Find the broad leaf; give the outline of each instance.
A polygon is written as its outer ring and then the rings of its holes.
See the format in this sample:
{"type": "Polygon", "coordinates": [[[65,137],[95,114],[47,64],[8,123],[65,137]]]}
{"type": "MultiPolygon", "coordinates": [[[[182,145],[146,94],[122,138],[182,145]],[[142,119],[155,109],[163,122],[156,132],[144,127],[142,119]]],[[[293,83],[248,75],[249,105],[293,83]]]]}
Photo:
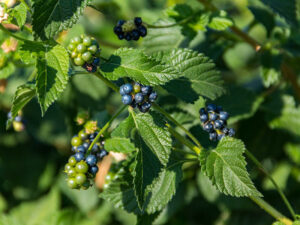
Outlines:
{"type": "Polygon", "coordinates": [[[123,77],[128,77],[143,84],[152,85],[158,85],[163,84],[167,82],[180,76],[174,68],[170,66],[166,65],[161,62],[151,58],[147,56],[140,50],[128,48],[121,48],[116,51],[109,59],[109,60],[101,64],[101,69],[104,73],[107,78],[111,80],[116,80],[123,77]]]}
{"type": "Polygon", "coordinates": [[[125,153],[129,153],[135,151],[135,147],[133,143],[131,143],[130,139],[126,138],[114,137],[115,138],[110,138],[105,140],[105,149],[108,151],[118,152],[125,153]]]}
{"type": "Polygon", "coordinates": [[[19,86],[16,91],[12,102],[12,106],[11,111],[12,115],[12,119],[10,119],[7,123],[7,128],[10,127],[11,124],[13,120],[18,114],[19,111],[36,95],[35,86],[32,84],[25,84],[20,86],[19,86]]]}
{"type": "Polygon", "coordinates": [[[140,135],[144,141],[147,145],[160,161],[164,165],[168,164],[168,160],[171,153],[172,141],[171,136],[168,130],[165,125],[165,122],[162,117],[158,114],[153,112],[145,114],[141,113],[136,115],[132,110],[131,114],[133,118],[136,127],[140,135]]]}
{"type": "Polygon", "coordinates": [[[21,27],[25,24],[27,15],[27,9],[25,3],[22,2],[13,9],[13,14],[16,19],[18,26],[21,27]]]}
{"type": "Polygon", "coordinates": [[[129,116],[118,125],[119,126],[115,128],[111,134],[112,137],[117,137],[126,138],[130,137],[130,132],[135,126],[133,119],[131,114],[129,114],[129,116]]]}
{"type": "Polygon", "coordinates": [[[187,49],[177,49],[175,50],[170,50],[162,52],[155,53],[152,57],[165,63],[176,68],[176,70],[183,76],[180,78],[172,81],[166,84],[164,87],[166,89],[174,95],[187,102],[192,102],[196,101],[199,97],[200,94],[211,99],[214,99],[222,95],[226,91],[223,87],[223,81],[218,70],[216,68],[215,64],[207,57],[200,53],[187,49]],[[185,91],[177,91],[180,89],[185,91]]]}
{"type": "Polygon", "coordinates": [[[35,37],[37,39],[45,40],[53,38],[56,35],[63,30],[70,28],[77,22],[84,9],[92,0],[67,0],[69,1],[61,0],[33,0],[33,8],[34,12],[32,16],[33,20],[32,24],[35,37]]]}
{"type": "Polygon", "coordinates": [[[219,143],[216,148],[210,151],[202,151],[200,155],[200,159],[202,170],[210,179],[217,189],[225,194],[238,197],[245,196],[261,196],[253,184],[246,169],[246,162],[243,153],[245,152],[245,148],[244,143],[240,140],[235,139],[231,138],[223,138],[219,143]]]}

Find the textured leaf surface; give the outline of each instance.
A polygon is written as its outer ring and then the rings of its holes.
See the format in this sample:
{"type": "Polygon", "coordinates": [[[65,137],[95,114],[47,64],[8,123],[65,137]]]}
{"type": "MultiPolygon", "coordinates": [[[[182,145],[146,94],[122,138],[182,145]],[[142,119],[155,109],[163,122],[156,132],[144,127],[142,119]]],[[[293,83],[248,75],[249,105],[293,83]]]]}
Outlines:
{"type": "Polygon", "coordinates": [[[223,81],[218,70],[216,70],[215,64],[207,57],[197,52],[187,49],[178,49],[174,50],[170,50],[153,54],[153,58],[160,60],[170,65],[175,67],[182,77],[168,83],[163,87],[174,95],[187,102],[193,102],[198,99],[199,95],[205,96],[211,99],[214,99],[222,95],[226,91],[223,87],[223,81]],[[177,91],[180,89],[186,91],[177,91]]]}
{"type": "Polygon", "coordinates": [[[63,0],[33,0],[33,7],[34,11],[33,16],[33,22],[32,22],[34,34],[35,34],[35,38],[43,40],[51,39],[60,32],[67,29],[72,27],[72,25],[76,23],[83,12],[84,8],[92,1],[90,0],[67,0],[69,1],[63,0]]]}
{"type": "Polygon", "coordinates": [[[202,151],[200,156],[200,160],[203,172],[209,177],[218,190],[224,193],[224,194],[238,197],[245,196],[262,196],[256,189],[252,182],[246,169],[246,163],[245,159],[243,155],[245,148],[244,143],[240,140],[235,139],[231,138],[223,138],[219,143],[216,148],[210,151],[202,151]]]}
{"type": "Polygon", "coordinates": [[[115,128],[111,134],[112,137],[119,137],[126,138],[130,137],[130,132],[135,126],[134,121],[131,114],[129,114],[129,116],[124,120],[115,128]]]}
{"type": "Polygon", "coordinates": [[[129,153],[135,151],[135,147],[133,143],[131,143],[130,139],[126,138],[113,137],[115,138],[106,139],[105,142],[105,148],[107,151],[111,151],[125,153],[129,153]]]}
{"type": "Polygon", "coordinates": [[[152,85],[156,85],[163,84],[167,82],[180,76],[174,68],[170,66],[166,65],[161,62],[151,58],[145,55],[141,50],[128,48],[121,48],[116,51],[109,59],[108,61],[101,64],[101,69],[104,73],[107,78],[111,80],[116,80],[123,77],[128,77],[143,84],[152,85]]]}
{"type": "Polygon", "coordinates": [[[36,87],[32,84],[25,84],[20,86],[19,86],[16,91],[12,102],[12,106],[11,111],[12,115],[12,119],[9,120],[7,124],[7,128],[10,126],[13,120],[18,114],[19,111],[36,95],[35,88],[36,87]]]}
{"type": "Polygon", "coordinates": [[[147,145],[160,161],[163,165],[167,164],[171,151],[172,141],[171,136],[165,125],[165,122],[162,117],[158,114],[153,112],[145,114],[142,113],[138,114],[131,112],[133,118],[137,129],[142,138],[147,145]]]}
{"type": "Polygon", "coordinates": [[[16,19],[18,26],[21,27],[25,24],[27,15],[27,9],[25,3],[20,3],[20,4],[16,6],[13,10],[13,14],[16,19]]]}

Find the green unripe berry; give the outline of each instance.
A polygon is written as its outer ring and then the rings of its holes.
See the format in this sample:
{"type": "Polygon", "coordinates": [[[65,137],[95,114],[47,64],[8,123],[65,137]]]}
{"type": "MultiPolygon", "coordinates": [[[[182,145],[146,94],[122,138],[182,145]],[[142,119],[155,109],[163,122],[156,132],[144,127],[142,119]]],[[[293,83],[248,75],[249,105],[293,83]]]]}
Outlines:
{"type": "Polygon", "coordinates": [[[75,168],[72,168],[68,170],[67,173],[68,177],[75,177],[77,173],[76,172],[75,168]]]}
{"type": "Polygon", "coordinates": [[[87,135],[84,130],[81,130],[78,134],[78,135],[82,140],[86,140],[87,136],[87,135]]]}
{"type": "Polygon", "coordinates": [[[86,173],[88,170],[88,166],[86,162],[84,161],[80,161],[82,162],[78,162],[76,165],[76,171],[79,173],[86,173]]]}
{"type": "Polygon", "coordinates": [[[85,61],[87,62],[91,60],[92,58],[92,54],[89,52],[85,52],[83,53],[81,58],[85,61]]]}
{"type": "MultiPolygon", "coordinates": [[[[65,165],[65,171],[67,172],[74,167],[70,163],[68,163],[65,165]]],[[[77,161],[75,160],[75,161],[77,161]]],[[[74,158],[75,159],[75,158],[74,158]]],[[[70,159],[69,160],[70,160],[70,159]]]]}
{"type": "Polygon", "coordinates": [[[82,143],[81,139],[79,138],[81,137],[76,136],[72,138],[71,143],[72,146],[76,146],[77,147],[81,145],[82,143]]]}
{"type": "Polygon", "coordinates": [[[78,57],[74,59],[74,61],[75,65],[80,66],[82,66],[85,62],[82,58],[78,57]]]}
{"type": "Polygon", "coordinates": [[[82,44],[78,44],[76,50],[77,48],[77,52],[82,53],[86,51],[86,46],[82,44]]]}
{"type": "Polygon", "coordinates": [[[70,157],[68,161],[68,165],[67,163],[66,166],[69,165],[72,167],[76,165],[77,163],[76,159],[74,158],[76,157],[70,157]]]}
{"type": "Polygon", "coordinates": [[[83,44],[86,46],[90,46],[92,43],[92,41],[90,37],[84,37],[83,40],[83,44]]]}
{"type": "Polygon", "coordinates": [[[72,189],[76,189],[77,187],[76,179],[74,178],[69,178],[67,181],[68,186],[72,189]]]}
{"type": "Polygon", "coordinates": [[[78,54],[76,53],[78,52],[73,51],[71,54],[71,58],[76,58],[78,54]]]}
{"type": "Polygon", "coordinates": [[[139,93],[141,89],[141,86],[139,85],[134,85],[134,87],[133,88],[135,93],[139,93]]]}
{"type": "Polygon", "coordinates": [[[93,54],[95,54],[97,52],[98,48],[96,45],[93,45],[89,47],[88,50],[89,51],[93,54]]]}
{"type": "Polygon", "coordinates": [[[82,39],[79,37],[73,37],[75,38],[71,39],[71,43],[73,44],[77,44],[76,45],[82,42],[82,39]]]}
{"type": "Polygon", "coordinates": [[[68,45],[68,49],[71,51],[73,51],[76,47],[76,45],[71,43],[68,45]]]}
{"type": "Polygon", "coordinates": [[[80,173],[76,175],[75,180],[76,178],[76,183],[80,185],[82,185],[84,182],[85,184],[85,182],[87,179],[86,175],[82,173],[80,173]]]}

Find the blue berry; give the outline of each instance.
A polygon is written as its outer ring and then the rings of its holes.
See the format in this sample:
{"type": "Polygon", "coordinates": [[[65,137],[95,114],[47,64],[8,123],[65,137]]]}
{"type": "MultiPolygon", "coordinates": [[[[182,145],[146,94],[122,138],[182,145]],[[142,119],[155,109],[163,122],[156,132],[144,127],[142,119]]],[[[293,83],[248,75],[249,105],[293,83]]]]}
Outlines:
{"type": "Polygon", "coordinates": [[[84,142],[82,146],[87,150],[88,149],[90,144],[88,142],[84,142]]]}
{"type": "Polygon", "coordinates": [[[154,102],[157,98],[158,95],[157,94],[154,90],[152,93],[151,91],[151,94],[149,96],[149,100],[150,102],[154,102]]]}
{"type": "Polygon", "coordinates": [[[147,35],[147,31],[146,27],[142,26],[140,26],[139,25],[138,30],[140,34],[140,36],[145,37],[147,35]]]}
{"type": "Polygon", "coordinates": [[[150,86],[142,86],[141,88],[141,92],[143,95],[147,95],[151,93],[152,89],[150,86]]]}
{"type": "Polygon", "coordinates": [[[94,154],[95,153],[99,150],[99,146],[96,144],[94,144],[91,150],[94,154]]]}
{"type": "Polygon", "coordinates": [[[8,112],[7,117],[9,119],[13,118],[12,117],[12,112],[10,112],[12,111],[8,112]]]}
{"type": "Polygon", "coordinates": [[[142,25],[142,21],[141,17],[135,17],[134,20],[135,25],[138,26],[142,25]]]}
{"type": "Polygon", "coordinates": [[[214,123],[214,128],[219,130],[222,129],[222,128],[224,124],[225,123],[221,120],[216,120],[214,123]]]}
{"type": "Polygon", "coordinates": [[[128,83],[124,85],[123,88],[125,94],[130,94],[133,90],[133,86],[129,83],[128,83]]]}
{"type": "Polygon", "coordinates": [[[125,22],[125,20],[120,20],[117,22],[117,26],[122,26],[125,22]]]}
{"type": "Polygon", "coordinates": [[[124,90],[124,85],[123,85],[121,86],[120,87],[119,92],[122,96],[126,94],[124,90]]]}
{"type": "Polygon", "coordinates": [[[220,113],[222,110],[223,112],[223,110],[222,106],[217,106],[216,111],[218,113],[220,113]]]}
{"type": "Polygon", "coordinates": [[[86,149],[81,145],[82,146],[78,146],[76,150],[78,152],[80,152],[85,153],[86,151],[86,149]]]}
{"type": "Polygon", "coordinates": [[[22,117],[20,116],[16,116],[14,120],[17,122],[21,122],[22,121],[22,117]]]}
{"type": "Polygon", "coordinates": [[[89,168],[89,172],[94,175],[98,172],[99,169],[98,166],[94,165],[96,166],[93,166],[89,168]]]}
{"type": "Polygon", "coordinates": [[[122,33],[123,31],[122,32],[122,27],[120,26],[115,26],[114,29],[114,33],[117,34],[117,35],[122,33]]]}
{"type": "Polygon", "coordinates": [[[136,103],[142,103],[144,99],[144,97],[142,93],[139,93],[135,94],[134,98],[136,103]]]}
{"type": "Polygon", "coordinates": [[[206,107],[208,112],[212,112],[210,111],[215,112],[217,108],[215,104],[208,104],[207,107],[206,107]]]}
{"type": "Polygon", "coordinates": [[[100,61],[100,59],[98,58],[94,58],[93,63],[95,65],[99,65],[100,61]]]}
{"type": "Polygon", "coordinates": [[[229,114],[227,112],[223,111],[221,111],[219,115],[221,120],[222,120],[226,121],[229,117],[229,114]]]}
{"type": "Polygon", "coordinates": [[[130,105],[132,108],[136,108],[137,106],[137,104],[135,100],[134,99],[130,105]]]}
{"type": "Polygon", "coordinates": [[[108,152],[104,149],[103,149],[100,151],[101,152],[96,155],[98,156],[100,160],[104,158],[104,157],[108,155],[108,152]]]}
{"type": "Polygon", "coordinates": [[[75,152],[76,152],[77,148],[76,146],[72,146],[72,151],[75,152]]]}
{"type": "Polygon", "coordinates": [[[84,153],[80,152],[76,152],[74,155],[75,158],[77,162],[84,160],[84,153]]]}
{"type": "Polygon", "coordinates": [[[138,31],[139,30],[134,30],[131,32],[132,38],[132,39],[137,41],[140,37],[140,35],[138,31]]]}
{"type": "Polygon", "coordinates": [[[222,131],[226,136],[228,134],[229,130],[227,127],[224,127],[222,130],[222,131]]]}
{"type": "Polygon", "coordinates": [[[92,166],[96,165],[97,161],[97,160],[96,156],[91,154],[92,155],[88,155],[85,160],[88,165],[92,166]]]}
{"type": "Polygon", "coordinates": [[[130,95],[124,95],[123,97],[122,95],[122,100],[123,104],[128,105],[130,105],[131,104],[133,100],[132,101],[132,96],[130,95]]]}
{"type": "Polygon", "coordinates": [[[200,121],[204,123],[208,120],[208,115],[207,114],[203,114],[201,115],[200,116],[200,121]]]}
{"type": "Polygon", "coordinates": [[[200,116],[201,115],[206,114],[206,112],[205,108],[201,108],[199,111],[200,116]]]}
{"type": "Polygon", "coordinates": [[[210,123],[208,123],[204,125],[203,129],[208,132],[212,132],[213,130],[213,125],[210,123]]]}
{"type": "Polygon", "coordinates": [[[145,113],[149,111],[151,107],[151,104],[148,102],[146,102],[142,104],[139,108],[139,110],[143,113],[145,113]]]}
{"type": "Polygon", "coordinates": [[[226,136],[223,134],[218,134],[218,135],[217,139],[220,140],[224,137],[226,136]]]}
{"type": "Polygon", "coordinates": [[[131,33],[126,33],[125,35],[125,39],[128,41],[129,41],[133,38],[132,37],[131,33]]]}
{"type": "Polygon", "coordinates": [[[233,137],[235,134],[235,130],[232,128],[230,128],[228,132],[228,136],[233,137]]]}
{"type": "Polygon", "coordinates": [[[215,113],[210,112],[209,115],[209,119],[212,121],[214,121],[218,119],[218,115],[215,113]]]}
{"type": "Polygon", "coordinates": [[[98,134],[98,132],[93,132],[95,133],[90,134],[89,138],[90,140],[91,143],[98,134]]]}
{"type": "Polygon", "coordinates": [[[209,139],[213,141],[216,141],[217,140],[217,136],[218,136],[216,132],[212,132],[210,133],[209,134],[209,139]]]}
{"type": "Polygon", "coordinates": [[[121,40],[123,40],[125,37],[123,33],[119,33],[121,34],[118,34],[118,38],[121,40]]]}

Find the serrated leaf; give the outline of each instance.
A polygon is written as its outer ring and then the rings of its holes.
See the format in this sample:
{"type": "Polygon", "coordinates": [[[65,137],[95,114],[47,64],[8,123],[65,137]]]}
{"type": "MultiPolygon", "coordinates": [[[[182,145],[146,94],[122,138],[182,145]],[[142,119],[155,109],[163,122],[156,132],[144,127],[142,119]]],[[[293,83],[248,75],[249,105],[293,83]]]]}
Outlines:
{"type": "Polygon", "coordinates": [[[33,8],[34,12],[32,16],[33,20],[32,24],[35,37],[37,39],[45,40],[53,38],[56,35],[63,30],[70,28],[77,22],[84,9],[92,0],[67,0],[69,1],[61,0],[33,0],[33,8]]]}
{"type": "Polygon", "coordinates": [[[126,138],[114,137],[105,140],[105,149],[108,151],[118,152],[125,153],[129,153],[135,151],[135,147],[133,143],[131,143],[130,139],[126,138]]]}
{"type": "MultiPolygon", "coordinates": [[[[150,28],[149,27],[147,36],[143,39],[142,47],[144,48],[146,52],[150,54],[154,52],[167,50],[177,48],[180,46],[184,39],[184,37],[181,33],[181,29],[180,26],[175,26],[173,27],[156,29],[152,29],[150,28]]],[[[161,26],[163,26],[175,23],[174,20],[159,20],[158,22],[154,23],[154,25],[161,26]]]]}
{"type": "Polygon", "coordinates": [[[284,0],[286,1],[278,0],[261,0],[264,4],[268,5],[274,12],[279,14],[281,16],[286,19],[287,22],[293,25],[297,25],[298,24],[296,12],[297,7],[296,4],[296,0],[284,0]]]}
{"type": "Polygon", "coordinates": [[[100,67],[106,77],[111,80],[116,80],[123,77],[128,77],[143,84],[148,85],[158,85],[163,84],[167,82],[180,76],[174,68],[170,66],[166,65],[161,62],[151,58],[145,55],[142,50],[127,48],[120,48],[110,57],[108,61],[102,63],[100,67]]]}
{"type": "Polygon", "coordinates": [[[18,26],[21,27],[25,24],[27,15],[27,9],[25,3],[22,2],[13,9],[13,14],[16,19],[18,26]]]}
{"type": "Polygon", "coordinates": [[[174,50],[170,50],[153,54],[152,57],[176,68],[176,70],[183,76],[180,78],[172,81],[166,84],[164,87],[166,89],[174,95],[183,100],[190,103],[195,101],[199,98],[199,94],[209,98],[214,99],[222,95],[226,91],[223,87],[223,81],[218,70],[216,70],[216,66],[209,58],[198,52],[187,49],[176,49],[174,50]],[[181,89],[186,91],[177,91],[181,89]]]}
{"type": "Polygon", "coordinates": [[[112,137],[119,137],[126,138],[130,137],[130,132],[135,126],[133,119],[131,114],[129,114],[127,118],[120,123],[113,131],[111,134],[112,137]]]}
{"type": "Polygon", "coordinates": [[[202,151],[200,155],[200,161],[202,168],[201,168],[205,175],[207,175],[219,191],[223,192],[224,194],[238,197],[247,196],[262,196],[257,190],[253,184],[246,169],[246,162],[243,153],[245,152],[245,148],[244,143],[240,140],[235,139],[226,137],[221,140],[216,148],[210,151],[202,151]]]}
{"type": "Polygon", "coordinates": [[[165,125],[165,122],[161,116],[157,113],[153,112],[145,114],[139,113],[141,114],[135,114],[132,110],[131,114],[133,118],[136,127],[140,135],[144,141],[147,145],[160,161],[164,165],[168,164],[168,160],[171,153],[172,141],[171,136],[168,130],[165,125]]]}
{"type": "Polygon", "coordinates": [[[12,102],[12,107],[11,109],[12,117],[7,123],[7,128],[10,127],[11,124],[13,120],[18,114],[19,111],[36,95],[35,88],[36,87],[32,84],[26,84],[19,86],[16,91],[12,102]]]}
{"type": "Polygon", "coordinates": [[[221,10],[216,14],[212,14],[211,19],[208,25],[209,28],[221,31],[226,29],[233,25],[233,21],[228,17],[227,16],[225,11],[221,10]]]}
{"type": "Polygon", "coordinates": [[[62,46],[55,44],[43,44],[43,50],[38,53],[36,69],[37,68],[36,88],[38,99],[41,109],[43,115],[44,115],[49,106],[55,101],[57,100],[60,95],[66,87],[69,78],[68,74],[69,66],[69,56],[67,51],[62,46]]]}

